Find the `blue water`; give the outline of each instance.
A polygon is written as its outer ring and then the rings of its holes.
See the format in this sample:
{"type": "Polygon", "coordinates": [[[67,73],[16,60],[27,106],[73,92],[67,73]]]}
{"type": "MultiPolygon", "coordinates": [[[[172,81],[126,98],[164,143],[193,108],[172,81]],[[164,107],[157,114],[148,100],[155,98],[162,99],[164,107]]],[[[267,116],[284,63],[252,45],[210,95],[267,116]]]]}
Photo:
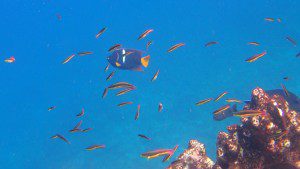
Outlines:
{"type": "Polygon", "coordinates": [[[300,1],[295,0],[243,1],[236,0],[232,1],[213,0],[207,1],[142,1],[133,0],[127,1],[91,0],[87,1],[23,0],[2,0],[0,4],[0,58],[3,60],[13,55],[16,59],[15,63],[9,64],[1,61],[0,72],[1,119],[0,128],[0,168],[7,169],[96,169],[141,168],[145,169],[164,168],[186,148],[190,139],[197,139],[205,144],[209,156],[215,159],[217,133],[231,124],[240,123],[238,118],[230,118],[220,122],[212,120],[212,112],[225,104],[224,98],[218,102],[196,107],[195,103],[202,99],[216,96],[225,91],[229,92],[227,98],[249,99],[252,89],[259,86],[265,89],[280,88],[280,82],[296,94],[300,95],[299,60],[295,56],[300,50],[285,39],[286,35],[300,41],[299,25],[300,17],[299,13],[300,1]],[[148,52],[151,56],[150,65],[144,72],[122,71],[118,69],[112,80],[106,83],[105,78],[113,69],[106,72],[102,69],[106,66],[107,48],[119,42],[125,47],[145,50],[145,45],[150,40],[154,41],[148,52]],[[137,86],[137,90],[119,97],[109,92],[105,99],[101,99],[103,88],[117,81],[127,81],[137,86]],[[159,148],[173,148],[178,143],[179,148],[172,159],[165,163],[161,162],[161,158],[149,160],[139,157],[143,152],[159,148]],[[87,133],[71,133],[67,132],[81,119],[83,128],[92,126],[93,130],[87,133]],[[91,51],[95,54],[76,58],[64,65],[60,64],[66,57],[80,51],[91,51]],[[266,50],[267,55],[252,63],[246,63],[245,59],[266,50]],[[185,46],[171,53],[165,52],[169,47],[182,41],[185,46]],[[57,133],[64,135],[72,143],[68,145],[61,140],[49,138],[57,133]],[[93,144],[105,144],[107,148],[90,151],[83,149],[93,144]],[[155,30],[144,39],[137,42],[137,37],[144,31],[151,28],[155,30]],[[120,108],[115,105],[123,101],[134,101],[133,105],[120,108]],[[137,104],[141,104],[141,113],[138,122],[134,120],[137,104]],[[264,21],[265,17],[282,18],[282,23],[264,21]],[[151,84],[150,80],[157,69],[161,69],[157,80],[151,84]],[[96,33],[105,26],[107,30],[99,39],[95,38],[96,33]],[[204,43],[217,40],[219,44],[205,48],[204,43]],[[151,142],[140,138],[136,134],[144,134],[152,138],[151,142]],[[164,108],[162,113],[157,112],[158,102],[163,102],[164,108]],[[85,107],[86,114],[80,119],[75,116],[85,107]],[[259,47],[246,45],[250,41],[261,42],[259,47]],[[58,106],[55,110],[47,112],[49,106],[58,106]],[[282,79],[285,75],[291,79],[287,82],[282,79]],[[58,21],[57,14],[61,15],[62,19],[58,21]]]}

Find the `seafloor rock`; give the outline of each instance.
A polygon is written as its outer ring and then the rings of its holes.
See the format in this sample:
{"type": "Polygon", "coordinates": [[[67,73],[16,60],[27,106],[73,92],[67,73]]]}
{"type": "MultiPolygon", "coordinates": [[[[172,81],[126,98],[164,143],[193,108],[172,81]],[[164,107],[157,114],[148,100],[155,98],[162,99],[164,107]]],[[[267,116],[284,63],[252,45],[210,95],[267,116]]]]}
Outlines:
{"type": "Polygon", "coordinates": [[[200,143],[196,140],[190,140],[188,148],[179,156],[177,160],[172,163],[168,168],[169,169],[184,169],[189,168],[189,169],[208,168],[212,168],[214,164],[214,163],[210,158],[206,156],[206,151],[204,145],[205,144],[200,143]]]}
{"type": "Polygon", "coordinates": [[[217,159],[215,165],[206,155],[204,145],[194,140],[191,140],[188,149],[182,154],[167,169],[226,169],[289,169],[300,168],[300,114],[295,111],[290,109],[287,101],[281,96],[277,95],[269,96],[261,88],[257,88],[252,91],[252,97],[251,102],[244,107],[245,110],[258,110],[268,113],[264,116],[245,117],[241,118],[242,125],[236,125],[228,126],[228,133],[220,132],[217,139],[217,159]]]}

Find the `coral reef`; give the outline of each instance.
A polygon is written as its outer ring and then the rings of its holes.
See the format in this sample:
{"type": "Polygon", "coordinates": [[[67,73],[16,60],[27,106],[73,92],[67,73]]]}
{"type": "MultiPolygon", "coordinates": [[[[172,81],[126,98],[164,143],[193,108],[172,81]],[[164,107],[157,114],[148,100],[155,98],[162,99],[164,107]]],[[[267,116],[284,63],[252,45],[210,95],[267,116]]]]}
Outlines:
{"type": "Polygon", "coordinates": [[[187,165],[190,169],[207,168],[212,168],[214,164],[214,163],[210,158],[206,156],[206,151],[204,145],[205,144],[200,143],[196,140],[190,140],[189,144],[188,149],[184,151],[185,152],[181,154],[176,161],[173,162],[172,165],[167,168],[168,169],[183,169],[187,167],[187,165]]]}
{"type": "Polygon", "coordinates": [[[168,168],[169,169],[237,169],[289,169],[300,168],[300,114],[289,108],[289,104],[282,96],[278,95],[269,96],[265,91],[260,88],[256,88],[252,92],[251,102],[244,106],[244,110],[257,110],[266,112],[266,116],[241,117],[241,125],[232,125],[227,128],[228,132],[219,132],[217,139],[217,159],[215,163],[205,155],[205,146],[194,139],[190,141],[188,149],[183,152],[168,168]]]}

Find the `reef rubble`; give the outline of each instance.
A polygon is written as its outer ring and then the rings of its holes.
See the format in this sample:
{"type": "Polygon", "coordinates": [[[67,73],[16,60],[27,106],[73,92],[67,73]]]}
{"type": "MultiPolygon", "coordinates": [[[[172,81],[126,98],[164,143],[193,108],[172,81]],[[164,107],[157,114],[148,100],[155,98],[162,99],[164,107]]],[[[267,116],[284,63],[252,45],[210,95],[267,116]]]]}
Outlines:
{"type": "Polygon", "coordinates": [[[244,110],[258,110],[267,112],[265,116],[242,117],[240,126],[236,124],[227,127],[228,133],[224,132],[219,132],[217,139],[217,158],[215,162],[206,156],[206,151],[204,145],[196,140],[192,140],[190,141],[187,149],[173,162],[166,169],[295,169],[300,168],[300,114],[294,110],[290,109],[288,102],[281,96],[276,94],[271,96],[266,93],[262,88],[255,88],[252,92],[251,101],[243,107],[244,110]]]}

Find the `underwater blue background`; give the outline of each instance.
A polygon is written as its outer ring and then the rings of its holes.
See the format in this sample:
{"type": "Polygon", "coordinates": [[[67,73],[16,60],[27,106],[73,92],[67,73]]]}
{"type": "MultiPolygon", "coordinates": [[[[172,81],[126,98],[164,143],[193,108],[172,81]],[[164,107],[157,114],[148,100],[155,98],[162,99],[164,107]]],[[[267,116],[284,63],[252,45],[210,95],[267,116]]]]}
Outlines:
{"type": "Polygon", "coordinates": [[[196,139],[205,144],[209,156],[215,159],[217,132],[225,130],[227,125],[239,123],[239,118],[229,118],[220,122],[212,120],[212,112],[226,103],[224,98],[217,102],[212,102],[198,107],[194,104],[200,100],[216,96],[225,91],[229,92],[226,98],[250,99],[251,89],[259,86],[265,89],[280,88],[281,82],[295,94],[300,95],[299,78],[299,59],[294,56],[300,52],[299,47],[295,47],[284,37],[289,36],[300,42],[300,17],[299,13],[300,1],[295,0],[243,1],[236,0],[230,1],[215,0],[205,1],[194,0],[188,1],[139,1],[135,0],[121,1],[98,0],[80,1],[37,0],[33,1],[26,0],[2,0],[0,4],[0,59],[4,60],[12,55],[17,59],[12,65],[1,61],[0,66],[1,131],[0,138],[0,169],[50,169],[54,168],[65,169],[96,169],[141,168],[145,169],[164,168],[186,148],[190,139],[196,139]],[[105,72],[107,49],[118,42],[125,47],[145,50],[145,45],[150,40],[154,41],[148,52],[151,56],[149,67],[143,72],[138,72],[118,70],[109,83],[104,80],[113,69],[105,72]],[[143,152],[159,148],[173,148],[176,144],[180,146],[172,159],[165,163],[161,162],[161,158],[149,160],[139,157],[143,152]],[[101,96],[104,88],[117,81],[126,81],[137,86],[136,91],[117,97],[110,91],[104,100],[101,96]],[[83,120],[83,128],[92,126],[93,130],[87,133],[71,133],[67,132],[81,119],[83,120]],[[93,55],[73,58],[69,63],[62,65],[61,62],[70,55],[80,51],[94,51],[93,55]],[[267,55],[252,63],[245,63],[245,59],[267,50],[267,55]],[[64,135],[72,143],[68,146],[64,141],[49,138],[57,133],[64,135]],[[93,144],[105,144],[107,148],[90,151],[83,149],[93,144]],[[151,28],[155,30],[144,39],[137,42],[137,37],[144,31],[151,28]],[[185,45],[171,53],[165,52],[169,47],[182,41],[185,45]],[[134,101],[133,105],[120,108],[115,105],[123,101],[134,101]],[[141,113],[138,122],[134,120],[137,104],[141,104],[141,113]],[[282,18],[282,23],[264,21],[265,17],[282,18]],[[107,30],[99,39],[95,38],[96,33],[105,26],[107,30]],[[157,81],[149,82],[158,68],[160,72],[157,81]],[[144,134],[152,138],[151,142],[140,138],[136,134],[144,134]],[[158,102],[163,102],[164,108],[162,113],[157,112],[158,102]],[[203,45],[211,40],[221,43],[208,47],[203,45]],[[84,106],[86,113],[82,118],[76,116],[84,106]],[[246,45],[251,41],[261,42],[260,46],[246,45]],[[49,106],[58,106],[55,110],[47,112],[49,106]],[[289,81],[282,80],[284,76],[289,76],[289,81]],[[62,16],[61,21],[57,19],[57,13],[62,16]]]}

